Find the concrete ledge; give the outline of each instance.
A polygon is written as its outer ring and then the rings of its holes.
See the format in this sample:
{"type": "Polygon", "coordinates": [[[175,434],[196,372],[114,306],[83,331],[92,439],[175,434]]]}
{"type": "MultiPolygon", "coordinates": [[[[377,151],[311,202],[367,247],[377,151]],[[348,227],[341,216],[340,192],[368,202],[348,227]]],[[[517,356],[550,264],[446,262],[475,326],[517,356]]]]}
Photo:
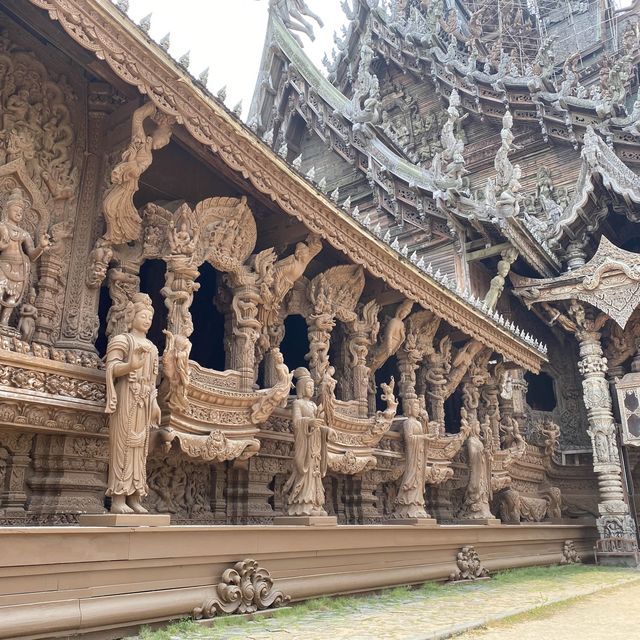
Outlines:
{"type": "Polygon", "coordinates": [[[559,563],[564,540],[573,539],[581,556],[590,558],[597,533],[594,526],[577,525],[519,526],[449,526],[422,527],[383,525],[370,526],[302,527],[291,526],[149,527],[128,528],[72,527],[1,528],[0,537],[0,639],[64,637],[71,634],[89,634],[93,637],[118,638],[118,629],[187,615],[214,593],[223,571],[242,559],[251,558],[270,571],[277,587],[295,601],[322,595],[351,593],[445,578],[455,569],[456,554],[463,545],[473,544],[489,571],[514,567],[559,563]]]}

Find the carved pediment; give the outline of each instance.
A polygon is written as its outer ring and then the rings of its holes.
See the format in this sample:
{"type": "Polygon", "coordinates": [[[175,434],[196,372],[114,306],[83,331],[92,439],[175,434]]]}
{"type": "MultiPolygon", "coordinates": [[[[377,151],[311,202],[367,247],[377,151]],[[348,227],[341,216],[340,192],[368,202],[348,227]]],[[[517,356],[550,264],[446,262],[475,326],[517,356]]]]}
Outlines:
{"type": "Polygon", "coordinates": [[[515,293],[521,297],[529,307],[533,303],[575,299],[588,303],[605,313],[624,329],[630,317],[640,302],[640,254],[626,251],[612,244],[606,237],[602,236],[598,249],[592,259],[584,266],[555,278],[542,279],[526,278],[512,274],[511,278],[515,293]]]}

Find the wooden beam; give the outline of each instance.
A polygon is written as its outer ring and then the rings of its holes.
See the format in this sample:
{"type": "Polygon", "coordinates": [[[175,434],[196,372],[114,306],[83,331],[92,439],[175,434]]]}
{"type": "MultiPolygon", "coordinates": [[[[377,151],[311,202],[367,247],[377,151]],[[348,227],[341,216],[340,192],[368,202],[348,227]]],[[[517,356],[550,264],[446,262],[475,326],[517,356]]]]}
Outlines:
{"type": "Polygon", "coordinates": [[[507,242],[503,243],[469,253],[466,254],[466,258],[467,262],[471,262],[489,257],[500,254],[503,251],[511,247],[511,244],[507,242]]]}

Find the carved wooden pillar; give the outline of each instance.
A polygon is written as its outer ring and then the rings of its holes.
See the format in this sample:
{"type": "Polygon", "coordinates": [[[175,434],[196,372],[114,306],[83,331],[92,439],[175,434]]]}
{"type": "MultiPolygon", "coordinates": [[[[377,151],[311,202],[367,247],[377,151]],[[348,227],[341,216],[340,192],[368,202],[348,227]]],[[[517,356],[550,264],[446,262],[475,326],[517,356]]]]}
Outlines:
{"type": "Polygon", "coordinates": [[[306,358],[309,364],[309,370],[317,388],[329,367],[329,352],[331,332],[335,324],[332,314],[322,313],[320,314],[312,314],[308,319],[308,335],[310,348],[306,358]]]}
{"type": "Polygon", "coordinates": [[[360,495],[362,519],[363,523],[379,520],[380,512],[376,493],[381,482],[380,474],[375,472],[366,472],[361,476],[360,485],[360,495]]]}
{"type": "Polygon", "coordinates": [[[227,481],[227,463],[219,463],[211,465],[211,490],[210,494],[211,498],[211,511],[216,522],[226,522],[227,516],[227,509],[225,493],[227,481]]]}
{"type": "Polygon", "coordinates": [[[606,379],[607,362],[603,355],[599,330],[580,330],[575,333],[579,343],[580,360],[577,367],[583,378],[583,398],[587,413],[589,424],[588,432],[592,442],[594,469],[598,477],[600,499],[597,525],[601,537],[623,536],[635,540],[635,524],[630,514],[623,489],[621,468],[609,386],[606,379]]]}
{"type": "Polygon", "coordinates": [[[247,495],[247,514],[249,518],[261,519],[273,517],[274,511],[270,502],[273,497],[274,493],[269,487],[279,467],[276,460],[266,457],[254,456],[249,461],[247,495]]]}
{"type": "Polygon", "coordinates": [[[27,500],[27,486],[26,482],[27,474],[31,461],[31,453],[33,438],[33,434],[29,433],[9,432],[2,432],[0,439],[1,444],[8,452],[4,477],[4,483],[0,490],[0,507],[5,515],[18,514],[24,514],[27,500]]]}
{"type": "Polygon", "coordinates": [[[201,286],[194,281],[200,276],[198,269],[193,266],[188,259],[178,256],[169,256],[167,260],[167,269],[165,277],[165,286],[161,291],[165,299],[165,304],[167,308],[167,329],[173,334],[188,337],[193,333],[193,324],[191,314],[189,310],[192,303],[194,294],[201,286]]]}
{"type": "MultiPolygon", "coordinates": [[[[55,347],[63,349],[77,349],[95,354],[94,342],[97,336],[99,321],[97,314],[100,282],[93,289],[87,286],[87,267],[93,243],[100,230],[100,202],[103,170],[104,142],[108,114],[112,109],[110,88],[102,83],[91,86],[89,100],[87,148],[81,180],[72,237],[65,297],[62,312],[61,332],[55,347]]],[[[51,339],[51,315],[47,312],[42,314],[35,336],[36,341],[46,341],[51,339]]],[[[54,294],[55,285],[46,276],[47,298],[54,294]]],[[[52,264],[50,277],[54,277],[59,265],[52,264]]],[[[58,297],[55,293],[56,304],[59,305],[58,297]]]]}
{"type": "Polygon", "coordinates": [[[401,347],[397,353],[398,368],[400,373],[399,388],[399,395],[403,401],[409,398],[416,397],[416,371],[418,367],[418,357],[412,352],[407,351],[401,347]]]}

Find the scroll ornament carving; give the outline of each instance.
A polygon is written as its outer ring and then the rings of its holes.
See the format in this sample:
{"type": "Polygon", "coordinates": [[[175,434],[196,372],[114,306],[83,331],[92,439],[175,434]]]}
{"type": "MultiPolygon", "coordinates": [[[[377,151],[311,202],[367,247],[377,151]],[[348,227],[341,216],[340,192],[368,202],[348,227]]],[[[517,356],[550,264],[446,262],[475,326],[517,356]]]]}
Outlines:
{"type": "Polygon", "coordinates": [[[216,594],[194,610],[192,615],[197,619],[215,617],[218,613],[227,614],[237,613],[243,614],[280,606],[288,602],[291,597],[276,589],[269,572],[252,559],[247,559],[237,563],[222,574],[222,580],[216,587],[216,594]]]}
{"type": "Polygon", "coordinates": [[[473,546],[469,545],[464,547],[458,552],[456,560],[457,570],[449,575],[449,581],[453,582],[460,581],[473,581],[482,578],[489,577],[489,573],[483,565],[479,555],[473,546]]]}
{"type": "Polygon", "coordinates": [[[20,51],[12,45],[4,30],[0,39],[0,79],[3,89],[0,99],[1,126],[0,147],[0,165],[18,161],[23,163],[31,180],[42,193],[48,206],[53,210],[58,202],[63,202],[73,196],[77,182],[77,171],[73,164],[73,152],[75,140],[70,107],[76,98],[65,77],[50,77],[46,69],[31,52],[20,51]]]}
{"type": "Polygon", "coordinates": [[[168,441],[175,439],[178,443],[180,450],[190,458],[203,462],[221,462],[234,459],[245,460],[256,454],[260,448],[260,441],[254,438],[233,439],[227,438],[223,431],[216,429],[206,436],[197,435],[171,431],[167,436],[168,441]]]}
{"type": "Polygon", "coordinates": [[[562,554],[561,557],[560,564],[564,565],[569,564],[581,563],[582,560],[575,547],[575,544],[573,540],[566,540],[563,544],[562,554]]]}
{"type": "Polygon", "coordinates": [[[260,397],[252,407],[251,418],[251,422],[256,425],[264,423],[271,415],[276,407],[282,407],[286,406],[292,384],[293,376],[284,362],[283,356],[278,348],[271,349],[276,376],[276,384],[269,389],[259,391],[260,397]]]}
{"type": "Polygon", "coordinates": [[[137,109],[132,116],[131,133],[131,140],[127,148],[123,153],[121,161],[111,172],[111,185],[104,196],[103,207],[107,228],[104,238],[109,244],[118,245],[137,240],[141,231],[141,219],[134,205],[133,198],[138,189],[140,177],[152,163],[152,152],[165,146],[170,142],[172,120],[164,116],[159,116],[155,105],[149,101],[137,109]],[[150,136],[145,132],[144,121],[150,118],[156,118],[158,124],[150,136]]]}
{"type": "Polygon", "coordinates": [[[353,451],[347,451],[343,454],[328,453],[327,465],[330,470],[340,474],[349,475],[353,475],[361,473],[374,468],[377,463],[376,457],[372,455],[364,456],[356,456],[353,451]]]}

